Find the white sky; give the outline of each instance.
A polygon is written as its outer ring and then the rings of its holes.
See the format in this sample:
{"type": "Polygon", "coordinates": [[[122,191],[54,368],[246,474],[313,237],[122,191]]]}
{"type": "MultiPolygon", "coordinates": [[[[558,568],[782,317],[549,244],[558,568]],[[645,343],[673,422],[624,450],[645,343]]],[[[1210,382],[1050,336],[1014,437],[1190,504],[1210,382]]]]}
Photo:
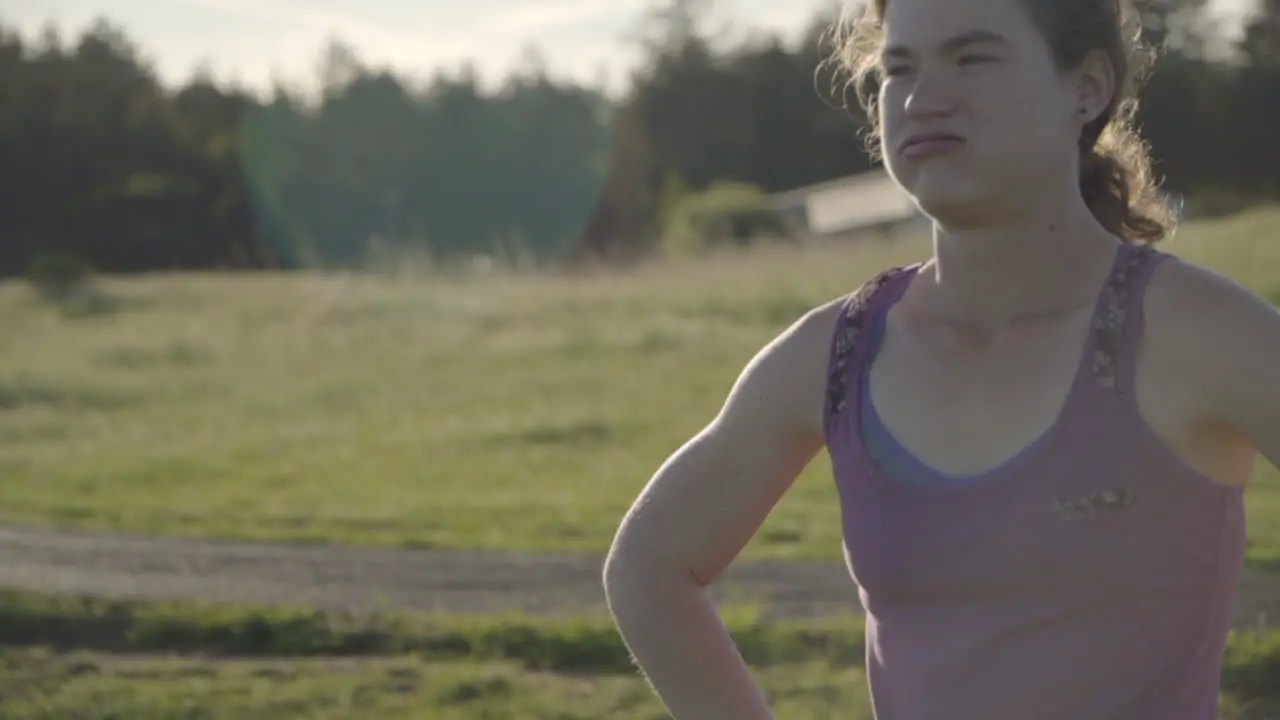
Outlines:
{"type": "MultiPolygon", "coordinates": [[[[651,0],[308,0],[0,0],[0,22],[33,37],[50,21],[69,39],[96,18],[104,17],[121,27],[167,83],[183,83],[197,66],[206,65],[219,80],[234,80],[255,89],[267,89],[273,77],[308,87],[315,81],[321,51],[329,37],[337,36],[353,46],[367,65],[391,67],[405,76],[423,78],[439,67],[454,69],[471,60],[486,79],[498,79],[515,67],[528,43],[540,47],[552,75],[594,84],[603,76],[612,90],[624,83],[626,70],[636,61],[634,46],[624,39],[651,0]]],[[[774,30],[792,38],[827,0],[719,0],[718,16],[738,29],[774,30]]],[[[1251,0],[1214,0],[1227,13],[1238,13],[1251,4],[1251,0]]]]}

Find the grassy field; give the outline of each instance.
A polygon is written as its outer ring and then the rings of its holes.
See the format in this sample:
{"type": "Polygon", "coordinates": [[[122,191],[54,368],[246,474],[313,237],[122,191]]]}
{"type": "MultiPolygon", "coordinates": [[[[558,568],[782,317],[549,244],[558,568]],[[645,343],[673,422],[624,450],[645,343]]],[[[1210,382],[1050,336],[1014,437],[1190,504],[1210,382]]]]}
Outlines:
{"type": "MultiPolygon", "coordinates": [[[[513,274],[168,275],[104,282],[109,304],[95,312],[70,316],[42,303],[21,283],[0,284],[0,505],[0,521],[187,535],[532,551],[602,552],[625,508],[661,461],[714,414],[739,369],[758,347],[811,306],[848,291],[887,264],[910,261],[928,253],[923,237],[898,242],[763,250],[717,260],[660,264],[627,274],[554,277],[513,274]]],[[[1280,210],[1186,225],[1168,249],[1226,273],[1261,293],[1280,291],[1280,210]]],[[[747,557],[839,559],[839,522],[827,458],[820,455],[747,550],[747,557]]],[[[1256,552],[1274,555],[1280,547],[1280,483],[1267,467],[1250,500],[1256,552]]]]}
{"type": "MultiPolygon", "coordinates": [[[[86,600],[0,591],[0,631],[8,647],[0,653],[0,718],[169,720],[382,718],[583,720],[607,717],[639,720],[665,717],[658,701],[634,671],[626,651],[606,617],[583,617],[556,622],[513,615],[457,618],[415,615],[367,617],[324,615],[305,609],[262,609],[86,600]]],[[[726,608],[724,618],[782,718],[829,718],[834,707],[853,720],[870,717],[862,660],[864,630],[856,617],[763,624],[754,608],[726,608]]]]}
{"type": "MultiPolygon", "coordinates": [[[[531,672],[512,662],[435,663],[412,657],[372,659],[262,660],[125,659],[88,654],[60,655],[24,651],[0,654],[0,692],[16,687],[12,701],[0,702],[0,717],[15,720],[100,720],[107,717],[135,720],[272,720],[297,717],[312,720],[363,720],[370,717],[388,720],[584,720],[662,720],[669,718],[644,682],[635,676],[531,672]]],[[[755,678],[770,700],[776,716],[790,720],[873,720],[862,667],[811,660],[755,668],[755,678]]],[[[1273,694],[1248,695],[1227,692],[1221,704],[1220,720],[1272,720],[1280,706],[1273,694]]]]}
{"type": "MultiPolygon", "coordinates": [[[[246,661],[139,660],[16,653],[0,657],[0,692],[10,683],[22,688],[22,699],[0,705],[0,717],[27,720],[98,720],[105,717],[138,720],[279,720],[286,717],[313,720],[424,720],[599,720],[661,720],[668,717],[644,683],[631,676],[571,676],[527,672],[513,663],[431,663],[412,658],[348,661],[322,660],[278,662],[246,661]]],[[[775,699],[778,716],[802,720],[827,720],[836,707],[847,720],[872,720],[861,670],[812,661],[769,668],[758,674],[758,681],[775,699]]]]}
{"type": "MultiPolygon", "coordinates": [[[[605,617],[553,622],[516,617],[449,618],[414,616],[355,619],[320,615],[306,610],[262,610],[73,600],[0,592],[0,631],[12,639],[0,654],[0,719],[57,720],[239,720],[403,718],[518,720],[659,720],[665,716],[657,700],[629,664],[626,652],[605,617]],[[82,650],[61,652],[26,645],[38,639],[77,643],[82,650]],[[204,656],[186,654],[196,647],[205,649],[204,656]]],[[[863,660],[863,627],[854,617],[762,624],[750,607],[725,611],[726,623],[780,718],[871,720],[863,660]]],[[[1233,635],[1223,670],[1222,720],[1268,720],[1280,712],[1280,635],[1233,635]]]]}
{"type": "MultiPolygon", "coordinates": [[[[0,285],[0,520],[163,534],[534,551],[602,552],[623,511],[659,462],[714,413],[740,367],[761,344],[811,306],[846,292],[884,266],[925,256],[922,238],[891,243],[762,250],[709,262],[668,263],[625,274],[554,278],[514,274],[189,275],[106,281],[106,306],[69,315],[40,302],[21,284],[0,285]]],[[[257,609],[128,603],[0,591],[0,719],[238,720],[396,718],[563,720],[664,718],[607,618],[330,616],[307,609],[257,609]]],[[[781,718],[869,720],[861,619],[850,616],[762,623],[751,608],[724,610],[727,624],[781,718]]],[[[1269,297],[1280,291],[1280,209],[1186,227],[1169,249],[1226,273],[1269,297]]],[[[747,557],[839,558],[839,522],[827,459],[817,459],[746,552],[747,557]]],[[[1224,669],[1223,720],[1263,720],[1280,715],[1280,635],[1236,635],[1224,669]]],[[[1249,498],[1255,557],[1280,556],[1280,478],[1267,466],[1249,498]]]]}

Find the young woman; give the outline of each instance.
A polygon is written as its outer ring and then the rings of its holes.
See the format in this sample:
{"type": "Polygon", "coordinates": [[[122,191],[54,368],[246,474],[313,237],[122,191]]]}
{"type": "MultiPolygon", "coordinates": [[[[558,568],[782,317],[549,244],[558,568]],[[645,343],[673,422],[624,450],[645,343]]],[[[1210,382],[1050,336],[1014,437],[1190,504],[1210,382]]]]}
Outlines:
{"type": "Polygon", "coordinates": [[[1257,454],[1280,462],[1280,313],[1226,279],[1152,248],[1172,220],[1150,180],[1146,154],[1129,123],[1139,56],[1130,8],[1119,0],[878,0],[843,28],[841,60],[856,78],[878,75],[878,94],[865,98],[887,169],[934,221],[934,251],[927,263],[888,270],[847,297],[813,310],[761,350],[742,372],[718,415],[661,466],[621,524],[606,565],[604,584],[618,627],[644,674],[675,719],[769,719],[771,712],[703,591],[750,539],[781,495],[825,443],[841,499],[846,558],[867,613],[867,667],[875,712],[880,720],[1046,719],[1211,720],[1216,716],[1220,662],[1245,545],[1243,495],[1257,454]]]}

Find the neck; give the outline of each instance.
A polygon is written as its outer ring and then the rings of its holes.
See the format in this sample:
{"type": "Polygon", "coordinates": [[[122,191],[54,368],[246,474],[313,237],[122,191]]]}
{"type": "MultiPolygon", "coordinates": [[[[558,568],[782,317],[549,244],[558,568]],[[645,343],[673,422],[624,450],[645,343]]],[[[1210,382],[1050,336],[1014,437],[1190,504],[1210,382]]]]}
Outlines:
{"type": "Polygon", "coordinates": [[[1052,212],[1035,212],[999,225],[952,229],[936,223],[934,235],[934,256],[931,266],[933,305],[952,318],[977,325],[996,327],[1023,317],[1072,309],[1093,297],[1117,250],[1118,239],[1101,226],[1081,200],[1052,212]]]}

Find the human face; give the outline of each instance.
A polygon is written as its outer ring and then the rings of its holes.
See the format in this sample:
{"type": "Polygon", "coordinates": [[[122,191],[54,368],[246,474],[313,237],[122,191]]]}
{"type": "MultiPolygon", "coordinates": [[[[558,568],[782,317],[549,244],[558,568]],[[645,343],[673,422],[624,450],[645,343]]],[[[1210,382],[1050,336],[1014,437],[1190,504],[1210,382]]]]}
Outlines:
{"type": "Polygon", "coordinates": [[[1045,193],[1075,188],[1080,120],[1077,82],[1056,67],[1050,47],[1019,0],[890,0],[885,17],[879,106],[883,152],[887,168],[896,181],[914,197],[922,210],[942,225],[960,228],[997,224],[1031,204],[1038,205],[1045,193]]]}

